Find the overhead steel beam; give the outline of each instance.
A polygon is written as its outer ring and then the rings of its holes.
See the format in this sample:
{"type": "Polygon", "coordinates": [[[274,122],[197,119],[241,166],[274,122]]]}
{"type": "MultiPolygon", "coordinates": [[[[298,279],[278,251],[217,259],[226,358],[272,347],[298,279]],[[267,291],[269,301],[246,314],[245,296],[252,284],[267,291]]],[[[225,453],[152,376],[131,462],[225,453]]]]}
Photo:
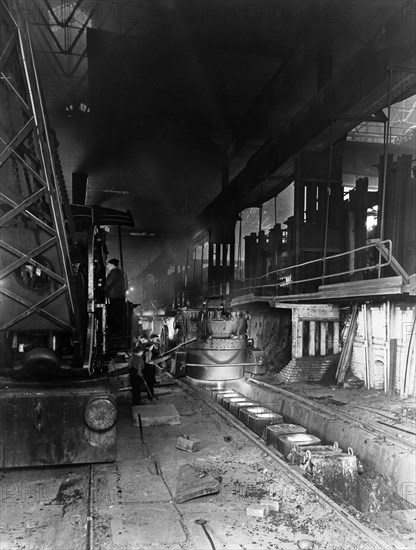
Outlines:
{"type": "MultiPolygon", "coordinates": [[[[291,129],[289,133],[284,134],[276,132],[248,162],[245,167],[201,214],[200,220],[206,224],[226,214],[236,213],[260,200],[264,192],[276,188],[275,182],[267,180],[270,175],[289,174],[293,166],[294,157],[300,150],[321,151],[329,147],[330,117],[333,113],[341,112],[343,120],[337,120],[332,125],[332,134],[334,143],[346,135],[357,123],[357,116],[371,117],[387,104],[388,69],[392,66],[400,66],[401,59],[406,59],[410,69],[416,65],[415,45],[408,38],[415,26],[414,21],[407,23],[413,27],[403,34],[399,13],[384,23],[383,54],[374,62],[374,53],[379,42],[379,33],[375,32],[373,37],[364,43],[356,53],[348,58],[332,77],[289,121],[291,129]],[[326,93],[331,89],[338,90],[333,102],[328,102],[326,93]],[[362,71],[366,72],[367,78],[362,82],[362,71]]],[[[395,71],[392,81],[391,94],[393,102],[416,93],[416,75],[405,66],[403,72],[395,71]]]]}
{"type": "Polygon", "coordinates": [[[330,115],[329,118],[332,121],[343,120],[348,121],[352,121],[357,123],[366,122],[374,122],[385,123],[387,120],[387,118],[383,111],[380,110],[373,115],[369,116],[365,114],[352,115],[344,113],[335,113],[330,115]]]}

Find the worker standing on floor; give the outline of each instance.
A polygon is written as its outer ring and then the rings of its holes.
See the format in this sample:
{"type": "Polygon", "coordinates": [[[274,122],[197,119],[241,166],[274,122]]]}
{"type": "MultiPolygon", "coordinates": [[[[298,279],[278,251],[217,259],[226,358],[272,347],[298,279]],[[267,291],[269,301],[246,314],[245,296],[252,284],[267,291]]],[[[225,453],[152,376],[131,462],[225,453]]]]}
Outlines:
{"type": "Polygon", "coordinates": [[[129,367],[130,381],[132,388],[132,406],[141,405],[141,390],[143,383],[143,372],[145,365],[143,357],[144,350],[140,345],[136,345],[134,349],[133,354],[129,361],[129,367]]]}
{"type": "Polygon", "coordinates": [[[188,311],[186,306],[182,306],[179,311],[175,318],[174,326],[177,331],[176,336],[176,340],[180,343],[185,342],[190,336],[192,332],[193,327],[190,315],[188,311]]]}
{"type": "Polygon", "coordinates": [[[236,335],[241,338],[245,338],[247,331],[247,321],[246,317],[244,313],[240,311],[238,313],[236,327],[236,335]]]}
{"type": "Polygon", "coordinates": [[[124,331],[123,332],[125,313],[125,302],[126,286],[125,275],[119,267],[119,260],[114,258],[108,261],[107,265],[108,273],[105,282],[105,292],[109,302],[107,307],[108,321],[108,326],[109,332],[113,335],[122,335],[124,331]]]}
{"type": "Polygon", "coordinates": [[[151,399],[155,398],[154,397],[154,387],[156,383],[156,365],[152,363],[152,359],[156,357],[158,353],[153,342],[149,341],[146,345],[144,355],[144,360],[143,377],[148,394],[151,399]]]}

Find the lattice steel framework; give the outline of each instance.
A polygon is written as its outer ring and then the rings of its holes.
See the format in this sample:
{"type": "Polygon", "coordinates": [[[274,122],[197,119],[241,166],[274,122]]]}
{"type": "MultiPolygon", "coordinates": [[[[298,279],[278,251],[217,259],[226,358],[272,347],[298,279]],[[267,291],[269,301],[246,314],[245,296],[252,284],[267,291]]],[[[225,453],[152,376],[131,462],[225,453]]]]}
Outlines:
{"type": "Polygon", "coordinates": [[[45,110],[42,101],[27,22],[16,11],[12,15],[2,0],[1,7],[0,71],[1,110],[0,139],[0,331],[33,331],[70,332],[77,338],[77,306],[74,294],[64,205],[67,201],[65,186],[60,184],[55,162],[57,154],[48,130],[45,110]]]}

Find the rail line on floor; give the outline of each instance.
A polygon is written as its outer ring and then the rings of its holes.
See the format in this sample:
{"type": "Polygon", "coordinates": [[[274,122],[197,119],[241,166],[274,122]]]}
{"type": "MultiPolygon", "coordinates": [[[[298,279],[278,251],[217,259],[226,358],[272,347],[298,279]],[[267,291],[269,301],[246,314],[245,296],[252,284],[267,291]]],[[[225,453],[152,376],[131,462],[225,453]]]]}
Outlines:
{"type": "MultiPolygon", "coordinates": [[[[318,500],[329,507],[334,514],[346,525],[352,530],[367,540],[368,544],[384,550],[392,549],[391,540],[387,543],[374,531],[367,526],[336,502],[308,479],[302,476],[299,472],[286,462],[282,454],[276,449],[265,444],[263,439],[215,401],[211,400],[204,392],[204,384],[197,388],[194,383],[190,383],[184,378],[176,381],[180,389],[208,407],[225,422],[237,430],[253,443],[264,453],[274,461],[275,465],[285,473],[290,483],[301,486],[308,491],[318,500]]],[[[90,464],[84,474],[88,478],[84,493],[87,500],[85,528],[85,550],[100,550],[100,537],[96,538],[99,528],[99,519],[100,511],[96,499],[100,474],[99,469],[100,465],[90,464]]],[[[263,385],[280,393],[294,395],[290,392],[252,380],[246,381],[263,385]]],[[[302,398],[308,405],[318,407],[310,400],[302,398]]],[[[170,493],[169,486],[162,476],[163,481],[170,493]]],[[[187,539],[188,544],[190,536],[188,532],[187,539]]],[[[403,447],[405,442],[399,441],[403,447]]],[[[174,501],[173,494],[171,493],[172,501],[174,501]]],[[[356,421],[353,417],[349,419],[356,421]]]]}
{"type": "Polygon", "coordinates": [[[372,544],[377,544],[379,549],[391,550],[391,545],[384,541],[345,510],[331,499],[324,493],[285,462],[278,451],[264,444],[262,439],[255,434],[240,421],[219,405],[206,397],[184,380],[178,380],[178,384],[187,392],[199,398],[208,406],[227,422],[242,433],[278,464],[284,470],[294,483],[300,484],[312,492],[319,499],[325,502],[331,509],[337,515],[368,539],[372,544]]]}
{"type": "MultiPolygon", "coordinates": [[[[250,384],[254,384],[269,391],[290,397],[294,397],[298,400],[306,404],[311,408],[334,415],[351,423],[358,424],[365,429],[371,432],[376,432],[382,437],[387,437],[404,450],[409,451],[415,454],[416,452],[415,446],[408,442],[368,421],[359,419],[356,417],[337,409],[336,413],[329,407],[321,403],[317,404],[313,400],[306,398],[299,394],[291,392],[282,388],[273,386],[269,384],[253,379],[247,379],[246,382],[250,384]]],[[[392,425],[391,428],[395,429],[392,425]]]]}
{"type": "Polygon", "coordinates": [[[86,530],[86,550],[94,550],[94,522],[93,507],[93,503],[94,485],[93,487],[94,479],[93,472],[94,468],[94,464],[89,464],[88,481],[87,507],[86,530]]]}

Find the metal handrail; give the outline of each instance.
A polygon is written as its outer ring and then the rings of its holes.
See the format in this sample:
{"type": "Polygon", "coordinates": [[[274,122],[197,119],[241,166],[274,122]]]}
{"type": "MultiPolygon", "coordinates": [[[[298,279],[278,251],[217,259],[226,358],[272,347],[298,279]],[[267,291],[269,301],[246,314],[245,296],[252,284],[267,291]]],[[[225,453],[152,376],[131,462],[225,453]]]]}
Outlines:
{"type": "Polygon", "coordinates": [[[286,282],[279,282],[263,285],[255,284],[240,288],[235,292],[240,292],[246,290],[252,290],[256,288],[285,287],[291,285],[319,280],[322,280],[349,274],[356,273],[370,269],[380,269],[391,264],[392,258],[392,242],[389,238],[385,240],[376,242],[345,252],[330,256],[326,256],[272,271],[258,277],[244,279],[243,282],[258,281],[261,279],[268,278],[272,275],[276,275],[286,273],[305,266],[316,264],[320,262],[324,263],[333,259],[343,257],[352,254],[374,247],[381,250],[384,245],[387,245],[388,257],[384,263],[378,263],[372,266],[367,266],[350,270],[329,274],[324,274],[314,277],[286,282]]]}

